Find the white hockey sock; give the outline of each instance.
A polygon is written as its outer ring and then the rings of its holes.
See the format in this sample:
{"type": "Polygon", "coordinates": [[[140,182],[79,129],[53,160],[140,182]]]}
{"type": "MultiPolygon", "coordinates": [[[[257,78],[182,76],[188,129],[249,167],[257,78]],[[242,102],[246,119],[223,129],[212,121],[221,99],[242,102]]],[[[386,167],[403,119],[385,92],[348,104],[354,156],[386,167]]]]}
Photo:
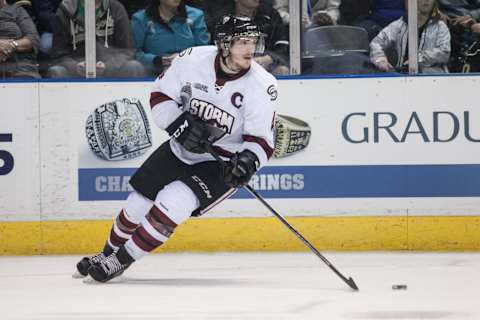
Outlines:
{"type": "Polygon", "coordinates": [[[126,242],[131,236],[141,221],[153,206],[153,202],[134,191],[128,197],[126,206],[119,214],[115,220],[110,233],[108,244],[115,250],[126,242]]]}
{"type": "Polygon", "coordinates": [[[137,261],[153,250],[167,241],[177,226],[187,220],[191,214],[200,204],[198,199],[190,188],[180,181],[174,181],[163,188],[158,194],[154,205],[142,221],[140,226],[136,229],[131,238],[125,243],[125,247],[128,253],[137,261]]]}

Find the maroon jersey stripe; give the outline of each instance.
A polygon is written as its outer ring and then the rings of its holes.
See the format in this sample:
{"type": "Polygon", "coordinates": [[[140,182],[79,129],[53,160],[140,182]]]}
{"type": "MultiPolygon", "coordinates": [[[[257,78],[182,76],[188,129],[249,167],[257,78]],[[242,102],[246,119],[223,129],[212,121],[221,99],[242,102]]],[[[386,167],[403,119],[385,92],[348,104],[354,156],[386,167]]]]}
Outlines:
{"type": "Polygon", "coordinates": [[[221,156],[225,157],[230,158],[233,156],[233,153],[218,146],[213,146],[214,151],[221,156]]]}
{"type": "Polygon", "coordinates": [[[172,100],[170,97],[160,92],[152,92],[151,94],[150,101],[150,105],[152,109],[158,104],[165,101],[172,100]]]}
{"type": "Polygon", "coordinates": [[[262,147],[265,152],[267,156],[267,158],[271,158],[271,157],[273,153],[274,149],[270,147],[266,141],[262,138],[254,136],[248,135],[243,135],[243,140],[249,142],[253,142],[258,144],[262,147]]]}

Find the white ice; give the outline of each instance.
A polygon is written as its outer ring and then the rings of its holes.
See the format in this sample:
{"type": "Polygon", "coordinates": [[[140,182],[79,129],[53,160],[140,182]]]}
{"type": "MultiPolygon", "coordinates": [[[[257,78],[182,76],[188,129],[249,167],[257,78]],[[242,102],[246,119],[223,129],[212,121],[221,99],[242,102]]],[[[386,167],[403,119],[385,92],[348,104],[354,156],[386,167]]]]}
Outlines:
{"type": "Polygon", "coordinates": [[[151,255],[136,263],[121,277],[106,284],[88,284],[70,277],[80,256],[0,257],[0,319],[99,320],[152,319],[227,320],[335,319],[400,319],[405,320],[416,319],[480,319],[479,277],[480,253],[328,253],[324,255],[347,277],[351,276],[360,288],[358,292],[353,291],[319,259],[311,253],[234,253],[212,254],[159,254],[151,255]],[[393,284],[407,284],[408,290],[392,290],[393,284]]]}

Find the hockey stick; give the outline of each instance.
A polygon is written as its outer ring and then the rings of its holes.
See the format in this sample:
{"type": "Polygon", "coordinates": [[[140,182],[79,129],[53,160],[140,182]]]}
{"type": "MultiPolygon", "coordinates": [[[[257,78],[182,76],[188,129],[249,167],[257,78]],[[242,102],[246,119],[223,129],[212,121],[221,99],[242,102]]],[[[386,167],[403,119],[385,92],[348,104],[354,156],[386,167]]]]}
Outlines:
{"type": "MultiPolygon", "coordinates": [[[[249,185],[248,184],[243,187],[263,204],[273,215],[277,218],[293,233],[318,257],[338,276],[351,288],[354,290],[359,290],[359,288],[351,277],[347,278],[334,267],[313,245],[294,228],[287,220],[268,204],[258,192],[249,185]]],[[[205,143],[205,146],[208,152],[223,166],[229,166],[213,149],[210,143],[205,143]]]]}
{"type": "MultiPolygon", "coordinates": [[[[243,187],[257,199],[276,217],[293,233],[318,257],[353,290],[359,290],[359,289],[354,281],[350,276],[348,279],[333,266],[315,247],[296,230],[293,226],[289,224],[287,220],[269,205],[257,191],[247,184],[243,187]]],[[[181,89],[180,96],[182,103],[182,110],[187,111],[189,107],[189,104],[192,93],[191,86],[187,84],[181,89]]],[[[208,141],[204,141],[204,146],[207,152],[209,153],[224,167],[229,166],[218,154],[212,147],[213,141],[208,141]]],[[[222,136],[218,134],[223,130],[215,127],[209,126],[213,138],[222,136]]]]}

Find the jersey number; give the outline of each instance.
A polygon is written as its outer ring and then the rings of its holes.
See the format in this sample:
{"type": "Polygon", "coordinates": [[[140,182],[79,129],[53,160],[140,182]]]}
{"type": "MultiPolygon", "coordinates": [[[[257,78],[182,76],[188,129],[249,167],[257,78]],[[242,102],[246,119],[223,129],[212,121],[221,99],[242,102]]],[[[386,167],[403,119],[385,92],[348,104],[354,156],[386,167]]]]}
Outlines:
{"type": "MultiPolygon", "coordinates": [[[[0,176],[9,174],[13,169],[14,167],[14,159],[12,155],[12,154],[7,151],[3,150],[0,150],[0,176]]],[[[12,142],[12,134],[1,134],[0,132],[0,142],[12,142]]]]}

